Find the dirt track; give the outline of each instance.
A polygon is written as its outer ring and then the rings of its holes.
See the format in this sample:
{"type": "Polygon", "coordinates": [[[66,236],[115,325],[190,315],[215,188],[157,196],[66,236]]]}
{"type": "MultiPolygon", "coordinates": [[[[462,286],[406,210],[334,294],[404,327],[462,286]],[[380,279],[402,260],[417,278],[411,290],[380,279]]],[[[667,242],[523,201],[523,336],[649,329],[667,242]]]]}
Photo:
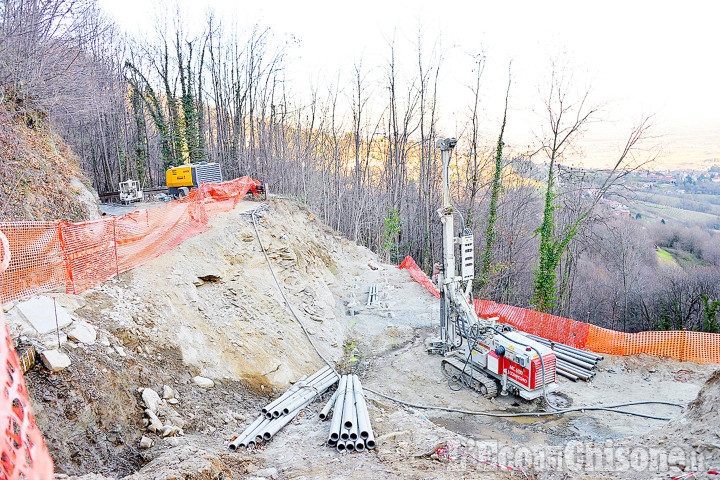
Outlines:
{"type": "MultiPolygon", "coordinates": [[[[576,412],[562,417],[501,419],[404,408],[368,393],[368,402],[378,444],[376,451],[342,455],[324,445],[328,427],[315,417],[322,403],[316,402],[265,446],[232,454],[226,447],[229,438],[242,431],[259,409],[298,376],[311,373],[322,365],[283,303],[262,256],[247,210],[260,205],[251,201],[211,221],[215,228],[187,241],[172,252],[75,298],[60,298],[76,317],[92,322],[111,346],[64,346],[74,360],[70,368],[52,376],[37,367],[27,376],[39,423],[46,436],[59,473],[78,475],[93,473],[115,478],[134,473],[133,478],[383,478],[464,478],[480,474],[484,478],[524,478],[522,473],[486,467],[460,452],[464,449],[479,459],[485,448],[561,447],[573,442],[620,442],[631,435],[652,438],[666,422],[603,412],[576,412]],[[145,433],[139,388],[150,387],[161,393],[165,384],[176,390],[178,403],[171,406],[185,434],[166,438],[145,433]],[[195,374],[213,378],[216,386],[206,390],[193,384],[195,374]],[[453,461],[433,454],[439,445],[455,445],[453,461]],[[137,447],[142,434],[152,438],[154,445],[145,451],[137,447]],[[120,358],[112,347],[122,345],[128,356],[120,358]]],[[[471,390],[452,391],[439,367],[440,358],[426,354],[423,340],[436,334],[432,326],[438,317],[438,302],[403,271],[379,261],[374,254],[339,237],[297,206],[285,201],[272,201],[260,217],[261,235],[284,289],[321,351],[339,365],[339,370],[357,372],[368,387],[411,402],[494,412],[521,412],[541,408],[513,397],[483,398],[471,390]],[[380,305],[364,309],[367,289],[374,282],[380,286],[380,305]],[[355,300],[360,313],[347,315],[355,300]]],[[[561,399],[576,406],[660,399],[688,405],[717,367],[640,356],[606,358],[592,383],[560,381],[561,399]]],[[[639,412],[673,416],[681,414],[676,407],[633,407],[639,412]]],[[[507,465],[534,468],[521,457],[506,457],[507,465]]],[[[537,472],[538,478],[555,478],[557,474],[547,468],[537,472]]]]}

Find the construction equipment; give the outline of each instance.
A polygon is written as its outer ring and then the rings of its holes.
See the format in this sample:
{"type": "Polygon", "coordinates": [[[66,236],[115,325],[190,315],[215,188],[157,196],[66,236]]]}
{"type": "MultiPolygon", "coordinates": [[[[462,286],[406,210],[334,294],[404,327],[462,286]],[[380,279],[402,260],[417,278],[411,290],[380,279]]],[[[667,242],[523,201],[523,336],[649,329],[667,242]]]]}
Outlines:
{"type": "Polygon", "coordinates": [[[497,318],[479,318],[474,309],[471,298],[474,273],[474,244],[472,232],[465,227],[456,238],[454,228],[454,209],[451,202],[449,183],[449,167],[451,153],[457,142],[454,138],[438,140],[437,145],[441,151],[442,165],[443,205],[438,211],[443,227],[443,263],[437,267],[437,286],[440,293],[440,338],[430,341],[429,352],[443,355],[442,367],[452,384],[471,387],[486,396],[512,393],[530,401],[556,389],[556,357],[550,347],[524,336],[507,325],[497,324],[497,318]],[[456,253],[460,249],[460,264],[457,268],[456,253]]]}
{"type": "Polygon", "coordinates": [[[166,173],[166,182],[168,189],[168,194],[174,197],[181,198],[188,195],[191,189],[197,188],[203,183],[215,183],[222,182],[223,178],[220,164],[216,163],[201,162],[193,164],[191,163],[171,168],[166,173]]]}
{"type": "Polygon", "coordinates": [[[136,180],[129,179],[124,182],[120,182],[119,185],[120,190],[119,194],[121,202],[126,205],[131,203],[135,201],[143,201],[143,190],[139,188],[139,184],[136,180]]]}

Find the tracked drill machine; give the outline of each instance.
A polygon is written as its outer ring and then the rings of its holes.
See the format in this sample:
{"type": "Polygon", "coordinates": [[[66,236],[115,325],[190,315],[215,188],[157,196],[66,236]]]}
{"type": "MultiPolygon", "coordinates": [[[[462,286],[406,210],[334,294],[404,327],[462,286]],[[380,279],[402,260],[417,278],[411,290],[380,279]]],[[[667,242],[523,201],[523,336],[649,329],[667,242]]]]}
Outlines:
{"type": "Polygon", "coordinates": [[[474,241],[472,232],[465,227],[456,238],[449,183],[449,168],[451,153],[457,142],[453,137],[436,142],[442,157],[442,206],[438,211],[442,223],[443,241],[442,264],[436,267],[436,282],[440,295],[440,337],[430,342],[429,352],[443,355],[442,368],[451,381],[475,389],[485,396],[512,393],[530,401],[556,388],[556,358],[551,348],[527,338],[507,325],[496,323],[497,318],[486,319],[478,317],[472,303],[472,283],[474,276],[474,241]],[[460,259],[459,269],[455,258],[458,250],[460,259]]]}

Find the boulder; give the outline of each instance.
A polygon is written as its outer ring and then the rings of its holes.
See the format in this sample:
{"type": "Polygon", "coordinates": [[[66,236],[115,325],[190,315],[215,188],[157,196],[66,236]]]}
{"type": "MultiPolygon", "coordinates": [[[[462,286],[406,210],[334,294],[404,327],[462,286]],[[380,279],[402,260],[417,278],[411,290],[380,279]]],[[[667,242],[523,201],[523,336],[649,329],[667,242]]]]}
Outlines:
{"type": "Polygon", "coordinates": [[[139,443],[139,449],[148,449],[152,447],[153,443],[152,439],[149,438],[143,435],[139,443]]]}
{"type": "Polygon", "coordinates": [[[153,432],[162,432],[163,428],[163,424],[162,423],[155,413],[149,409],[145,409],[145,414],[147,415],[149,420],[148,431],[153,432]]]}
{"type": "Polygon", "coordinates": [[[58,327],[61,329],[71,324],[72,319],[66,310],[60,304],[56,305],[52,298],[39,296],[17,304],[16,308],[20,315],[34,327],[37,332],[41,335],[52,331],[58,327]],[[56,320],[56,310],[57,312],[57,323],[56,320]]]}
{"type": "Polygon", "coordinates": [[[163,399],[171,399],[175,397],[175,396],[174,392],[170,386],[164,385],[163,390],[163,399]]]}
{"type": "Polygon", "coordinates": [[[176,426],[172,425],[167,425],[163,427],[162,432],[162,437],[177,436],[183,436],[184,434],[183,430],[180,428],[176,426]]]}
{"type": "Polygon", "coordinates": [[[67,332],[69,338],[75,341],[89,345],[93,345],[96,341],[97,337],[97,331],[95,327],[86,322],[76,321],[67,332]]]}
{"type": "Polygon", "coordinates": [[[154,413],[157,413],[161,402],[159,395],[151,388],[145,388],[142,392],[142,399],[146,407],[154,413]]]}
{"type": "Polygon", "coordinates": [[[47,368],[52,372],[57,372],[69,367],[71,363],[70,358],[66,354],[61,352],[57,350],[46,350],[41,353],[41,359],[46,368],[47,368]]]}
{"type": "Polygon", "coordinates": [[[199,376],[197,376],[193,378],[193,380],[194,384],[202,388],[210,388],[214,387],[214,382],[210,379],[205,377],[199,376]]]}

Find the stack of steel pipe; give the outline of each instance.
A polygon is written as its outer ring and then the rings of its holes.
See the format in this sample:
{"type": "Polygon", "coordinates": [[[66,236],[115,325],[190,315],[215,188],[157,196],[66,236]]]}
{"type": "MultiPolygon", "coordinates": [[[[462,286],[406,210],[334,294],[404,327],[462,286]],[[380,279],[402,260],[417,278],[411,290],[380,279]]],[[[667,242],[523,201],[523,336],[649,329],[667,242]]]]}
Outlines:
{"type": "Polygon", "coordinates": [[[549,347],[553,350],[557,360],[556,367],[556,372],[561,375],[573,381],[583,380],[588,381],[595,376],[595,369],[598,362],[605,358],[600,355],[546,339],[532,334],[524,333],[525,336],[549,347]]]}
{"type": "Polygon", "coordinates": [[[357,375],[349,375],[341,377],[336,393],[320,413],[321,420],[327,419],[331,408],[333,412],[327,444],[341,452],[346,451],[362,451],[366,449],[374,449],[376,445],[370,419],[361,384],[357,375]]]}
{"type": "Polygon", "coordinates": [[[377,301],[377,298],[378,288],[377,284],[371,284],[369,288],[368,297],[367,301],[366,306],[369,307],[373,306],[377,301]]]}
{"type": "Polygon", "coordinates": [[[230,442],[229,448],[234,451],[241,447],[255,446],[264,441],[268,441],[281,429],[286,425],[305,407],[326,390],[338,381],[338,374],[329,367],[325,367],[308,378],[303,377],[277,399],[264,407],[254,422],[244,431],[230,442]]]}

